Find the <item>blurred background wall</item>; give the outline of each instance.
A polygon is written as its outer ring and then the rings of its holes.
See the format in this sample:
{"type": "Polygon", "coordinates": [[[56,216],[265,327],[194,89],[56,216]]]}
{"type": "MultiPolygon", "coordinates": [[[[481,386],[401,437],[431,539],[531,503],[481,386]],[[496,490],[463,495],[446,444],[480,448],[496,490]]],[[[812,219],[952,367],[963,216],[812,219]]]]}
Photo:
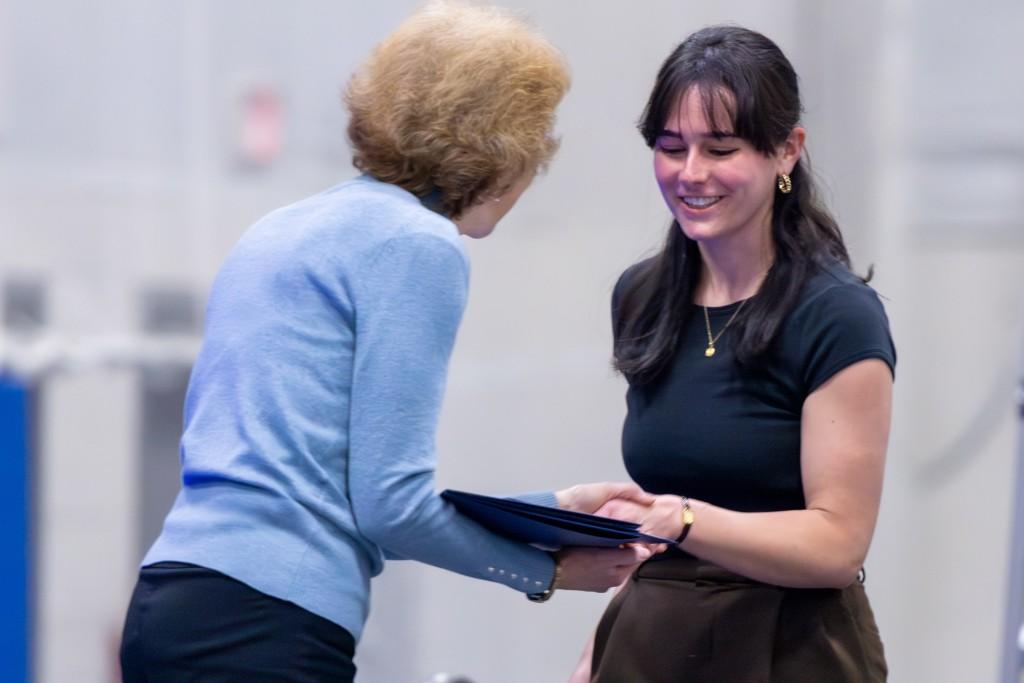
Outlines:
{"type": "MultiPolygon", "coordinates": [[[[1016,448],[1013,394],[1024,338],[1024,7],[1019,0],[946,1],[728,0],[715,3],[509,0],[565,51],[574,72],[574,86],[560,110],[561,154],[492,237],[469,245],[473,266],[470,304],[456,349],[439,440],[439,486],[503,493],[626,476],[617,455],[625,384],[609,370],[608,296],[619,271],[657,247],[668,223],[645,149],[634,125],[660,62],[687,33],[709,23],[730,21],[761,30],[781,44],[802,77],[810,151],[861,272],[873,263],[899,348],[896,411],[882,512],[866,572],[894,681],[986,681],[996,679],[1004,630],[1016,448]]],[[[247,225],[267,211],[351,176],[339,90],[358,61],[418,3],[410,1],[126,0],[0,0],[0,358],[32,385],[36,419],[32,485],[34,675],[45,682],[113,680],[121,620],[137,567],[177,488],[177,450],[181,399],[209,285],[221,260],[247,225]],[[167,354],[138,354],[140,334],[176,340],[167,354]]],[[[484,683],[564,680],[607,601],[605,596],[562,593],[544,606],[529,604],[517,593],[410,563],[393,563],[375,583],[371,621],[356,658],[363,682],[418,683],[443,670],[484,683]]]]}

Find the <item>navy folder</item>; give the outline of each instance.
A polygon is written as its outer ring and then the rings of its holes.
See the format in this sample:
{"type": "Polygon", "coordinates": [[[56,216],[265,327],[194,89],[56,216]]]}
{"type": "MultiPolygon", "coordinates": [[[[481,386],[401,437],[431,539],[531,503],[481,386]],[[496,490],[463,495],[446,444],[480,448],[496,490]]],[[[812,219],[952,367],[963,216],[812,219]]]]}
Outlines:
{"type": "Polygon", "coordinates": [[[509,498],[501,498],[448,489],[440,495],[455,506],[459,512],[473,519],[482,525],[506,537],[553,549],[565,546],[614,547],[631,542],[674,544],[674,541],[640,532],[638,524],[610,518],[532,504],[509,498]]]}

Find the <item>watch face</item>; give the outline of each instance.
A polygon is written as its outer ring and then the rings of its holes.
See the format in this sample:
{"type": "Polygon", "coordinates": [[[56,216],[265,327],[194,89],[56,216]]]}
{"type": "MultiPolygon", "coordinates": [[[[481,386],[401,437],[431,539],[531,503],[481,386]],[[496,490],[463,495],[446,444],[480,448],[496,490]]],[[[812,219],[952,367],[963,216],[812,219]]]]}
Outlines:
{"type": "Polygon", "coordinates": [[[534,602],[544,602],[548,600],[554,592],[550,590],[545,591],[540,593],[535,593],[527,594],[527,599],[534,602]]]}

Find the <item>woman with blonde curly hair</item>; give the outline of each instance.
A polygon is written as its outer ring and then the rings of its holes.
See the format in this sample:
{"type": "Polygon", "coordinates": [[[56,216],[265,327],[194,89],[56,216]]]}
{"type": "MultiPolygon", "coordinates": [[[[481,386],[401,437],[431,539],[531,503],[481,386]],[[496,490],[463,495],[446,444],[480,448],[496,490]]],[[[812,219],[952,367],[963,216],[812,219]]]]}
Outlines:
{"type": "MultiPolygon", "coordinates": [[[[645,548],[561,550],[553,555],[495,535],[460,515],[434,492],[434,440],[448,361],[467,296],[468,261],[459,236],[484,237],[509,210],[558,147],[551,134],[555,108],[569,85],[567,70],[559,52],[521,21],[500,10],[445,2],[427,5],[378,46],[352,79],[345,95],[354,163],[363,175],[266,216],[247,231],[224,263],[209,298],[205,339],[189,383],[181,448],[183,487],[142,567],[126,620],[121,651],[123,678],[130,681],[226,680],[354,680],[354,651],[367,615],[371,578],[381,571],[385,557],[415,559],[477,578],[503,583],[536,599],[546,599],[556,588],[602,591],[621,582],[650,552],[645,548]]],[[[635,485],[601,483],[530,496],[535,501],[590,513],[614,497],[651,502],[635,485]]]]}

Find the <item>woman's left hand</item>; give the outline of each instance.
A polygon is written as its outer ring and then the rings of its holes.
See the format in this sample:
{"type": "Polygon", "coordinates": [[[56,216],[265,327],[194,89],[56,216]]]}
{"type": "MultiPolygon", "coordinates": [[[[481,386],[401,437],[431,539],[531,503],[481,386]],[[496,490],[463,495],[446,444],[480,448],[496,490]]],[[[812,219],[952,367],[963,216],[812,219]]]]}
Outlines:
{"type": "Polygon", "coordinates": [[[656,497],[645,492],[636,484],[629,482],[597,482],[599,483],[580,484],[560,490],[555,493],[559,508],[586,513],[594,513],[610,501],[617,500],[627,501],[637,505],[651,505],[656,497]]]}

